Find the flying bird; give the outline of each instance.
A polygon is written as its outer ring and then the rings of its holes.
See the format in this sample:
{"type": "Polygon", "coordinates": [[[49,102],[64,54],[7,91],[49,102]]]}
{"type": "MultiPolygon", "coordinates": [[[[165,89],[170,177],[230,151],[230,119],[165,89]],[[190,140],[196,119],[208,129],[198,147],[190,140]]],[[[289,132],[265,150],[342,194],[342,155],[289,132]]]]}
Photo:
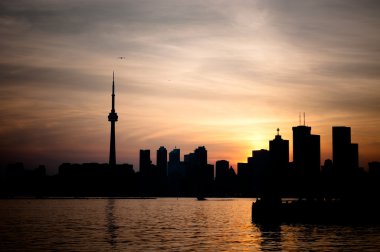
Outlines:
{"type": "Polygon", "coordinates": [[[121,56],[116,58],[120,59],[127,59],[125,57],[121,56]]]}

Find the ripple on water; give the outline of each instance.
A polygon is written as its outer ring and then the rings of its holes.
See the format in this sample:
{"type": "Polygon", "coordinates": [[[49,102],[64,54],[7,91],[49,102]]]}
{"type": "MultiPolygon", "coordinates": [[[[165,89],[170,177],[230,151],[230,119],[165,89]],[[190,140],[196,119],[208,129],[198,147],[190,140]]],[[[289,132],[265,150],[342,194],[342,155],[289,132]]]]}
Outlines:
{"type": "Polygon", "coordinates": [[[359,226],[317,225],[284,225],[271,227],[259,226],[251,223],[251,207],[252,199],[212,199],[205,201],[197,201],[193,199],[160,198],[147,200],[129,199],[99,199],[33,200],[0,200],[0,251],[13,250],[62,250],[105,251],[109,250],[148,251],[166,250],[175,251],[280,251],[318,250],[320,251],[347,250],[377,251],[380,245],[380,227],[375,225],[359,226]]]}

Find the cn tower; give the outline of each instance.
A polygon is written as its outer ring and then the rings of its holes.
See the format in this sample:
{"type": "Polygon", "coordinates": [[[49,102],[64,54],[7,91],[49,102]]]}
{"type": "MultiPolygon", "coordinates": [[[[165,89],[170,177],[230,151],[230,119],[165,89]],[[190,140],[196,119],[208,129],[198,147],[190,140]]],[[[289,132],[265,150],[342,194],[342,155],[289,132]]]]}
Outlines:
{"type": "Polygon", "coordinates": [[[109,160],[109,164],[111,167],[115,167],[116,165],[116,156],[115,137],[115,123],[118,119],[118,116],[116,112],[115,111],[115,91],[114,76],[114,72],[113,72],[112,91],[112,107],[111,111],[108,116],[108,121],[112,122],[111,123],[111,127],[110,146],[109,160]]]}

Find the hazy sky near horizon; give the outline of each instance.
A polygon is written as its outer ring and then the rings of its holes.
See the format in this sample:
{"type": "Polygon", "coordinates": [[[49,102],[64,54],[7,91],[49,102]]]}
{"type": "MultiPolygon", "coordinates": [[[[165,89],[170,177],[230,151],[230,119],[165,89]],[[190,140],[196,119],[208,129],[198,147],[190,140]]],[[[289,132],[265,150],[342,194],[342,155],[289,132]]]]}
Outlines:
{"type": "Polygon", "coordinates": [[[278,127],[283,138],[290,140],[292,150],[292,127],[299,124],[299,112],[306,112],[306,124],[312,127],[312,133],[321,135],[322,163],[324,159],[331,158],[331,127],[337,125],[351,126],[352,142],[359,143],[360,164],[366,168],[368,161],[380,160],[380,1],[329,0],[201,1],[158,0],[121,1],[56,1],[52,0],[16,1],[0,1],[0,147],[1,165],[20,160],[30,165],[45,164],[52,173],[61,162],[108,162],[110,125],[107,119],[111,104],[112,71],[115,71],[116,95],[116,111],[120,117],[116,125],[117,163],[133,163],[137,171],[139,149],[151,149],[152,161],[159,146],[164,145],[169,151],[176,146],[181,149],[181,156],[203,145],[207,147],[210,164],[219,159],[227,159],[235,168],[237,162],[245,161],[254,149],[267,149],[278,127]]]}

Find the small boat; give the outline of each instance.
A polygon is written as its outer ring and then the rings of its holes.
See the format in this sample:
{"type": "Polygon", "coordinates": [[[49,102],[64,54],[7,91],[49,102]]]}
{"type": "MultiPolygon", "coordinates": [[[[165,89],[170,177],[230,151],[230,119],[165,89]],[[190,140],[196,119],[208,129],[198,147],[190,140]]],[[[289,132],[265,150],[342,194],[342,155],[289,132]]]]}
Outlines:
{"type": "Polygon", "coordinates": [[[207,199],[206,198],[202,196],[197,196],[197,200],[199,201],[203,201],[207,199]]]}

